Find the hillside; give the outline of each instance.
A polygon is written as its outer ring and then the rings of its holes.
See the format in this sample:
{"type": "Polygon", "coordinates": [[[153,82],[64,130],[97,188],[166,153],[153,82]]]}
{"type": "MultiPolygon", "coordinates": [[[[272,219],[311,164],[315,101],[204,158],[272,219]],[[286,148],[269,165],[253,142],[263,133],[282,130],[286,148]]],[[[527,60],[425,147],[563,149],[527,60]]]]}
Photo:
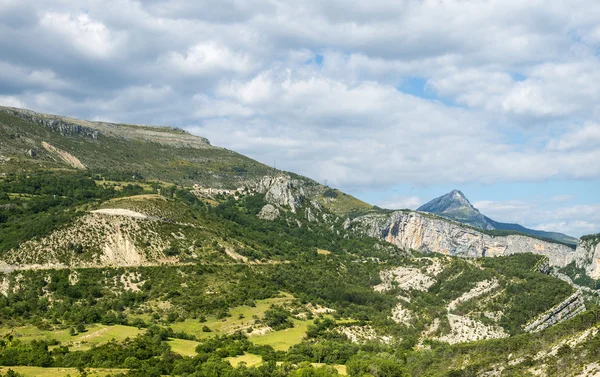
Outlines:
{"type": "Polygon", "coordinates": [[[504,223],[495,221],[484,215],[470,203],[461,191],[454,190],[449,193],[434,199],[418,208],[417,211],[432,213],[452,220],[485,230],[490,231],[496,230],[501,231],[524,234],[544,239],[552,240],[574,246],[578,245],[578,239],[558,232],[549,232],[530,229],[517,224],[504,223]]]}
{"type": "MultiPolygon", "coordinates": [[[[570,276],[581,272],[595,283],[598,238],[587,237],[578,249],[521,235],[496,236],[435,215],[412,211],[383,211],[305,177],[276,170],[180,130],[91,122],[4,108],[0,114],[0,362],[23,374],[77,375],[79,369],[91,368],[89,372],[136,376],[178,375],[183,376],[332,376],[341,372],[354,376],[456,375],[462,370],[488,372],[509,366],[519,373],[535,367],[548,375],[558,375],[555,347],[568,341],[572,350],[596,345],[597,324],[595,294],[553,276],[559,268],[570,276]],[[526,341],[539,345],[540,356],[523,362],[513,344],[526,341]],[[465,359],[463,349],[480,356],[481,363],[465,359]]],[[[595,366],[585,354],[567,360],[575,373],[595,366]]]]}

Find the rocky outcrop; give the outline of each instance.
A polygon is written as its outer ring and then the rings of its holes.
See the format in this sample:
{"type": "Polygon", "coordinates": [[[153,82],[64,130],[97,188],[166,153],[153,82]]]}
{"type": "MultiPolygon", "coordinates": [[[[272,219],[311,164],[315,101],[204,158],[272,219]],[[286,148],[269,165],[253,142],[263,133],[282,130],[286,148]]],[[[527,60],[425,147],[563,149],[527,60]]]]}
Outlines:
{"type": "Polygon", "coordinates": [[[565,300],[551,309],[539,316],[524,327],[524,330],[528,332],[535,332],[543,330],[557,323],[573,317],[579,313],[586,310],[584,301],[580,291],[579,290],[565,300]]]}
{"type": "Polygon", "coordinates": [[[69,153],[65,151],[55,147],[46,142],[42,142],[42,146],[49,152],[54,155],[58,157],[66,163],[71,166],[77,169],[86,169],[86,166],[76,157],[69,153]]]}
{"type": "Polygon", "coordinates": [[[504,223],[495,221],[480,213],[480,211],[471,204],[461,191],[454,190],[449,193],[434,199],[418,208],[417,211],[430,213],[461,223],[485,230],[501,230],[517,232],[527,235],[535,237],[548,239],[576,246],[579,240],[561,233],[536,230],[527,228],[517,224],[504,223]]]}
{"type": "Polygon", "coordinates": [[[280,213],[279,209],[274,206],[270,204],[266,204],[257,215],[259,218],[272,221],[279,217],[280,213]]]}
{"type": "Polygon", "coordinates": [[[300,180],[294,179],[286,175],[281,175],[277,176],[265,176],[259,181],[254,188],[254,190],[265,195],[265,200],[270,204],[287,207],[289,207],[291,211],[295,213],[305,199],[305,194],[303,184],[300,180]]]}
{"type": "Polygon", "coordinates": [[[388,213],[367,214],[345,222],[345,228],[355,230],[377,238],[383,239],[402,248],[439,253],[464,257],[472,257],[501,256],[529,252],[546,256],[551,266],[563,267],[574,260],[575,251],[567,246],[520,235],[492,236],[467,226],[431,215],[418,212],[405,210],[388,213]]]}
{"type": "Polygon", "coordinates": [[[64,136],[82,136],[97,139],[99,131],[88,127],[63,120],[61,117],[49,117],[44,114],[40,114],[30,110],[10,108],[1,107],[0,110],[25,120],[40,124],[53,131],[59,133],[64,136]]]}
{"type": "Polygon", "coordinates": [[[96,140],[101,135],[128,139],[133,139],[177,147],[196,148],[196,149],[213,148],[208,139],[190,134],[186,131],[178,128],[119,124],[104,122],[95,122],[48,114],[38,113],[30,110],[0,106],[1,111],[28,121],[39,124],[47,128],[64,136],[75,136],[84,137],[96,140]]]}
{"type": "Polygon", "coordinates": [[[594,279],[600,279],[600,234],[596,235],[583,237],[578,246],[575,255],[575,261],[578,268],[585,268],[587,275],[594,279]]]}

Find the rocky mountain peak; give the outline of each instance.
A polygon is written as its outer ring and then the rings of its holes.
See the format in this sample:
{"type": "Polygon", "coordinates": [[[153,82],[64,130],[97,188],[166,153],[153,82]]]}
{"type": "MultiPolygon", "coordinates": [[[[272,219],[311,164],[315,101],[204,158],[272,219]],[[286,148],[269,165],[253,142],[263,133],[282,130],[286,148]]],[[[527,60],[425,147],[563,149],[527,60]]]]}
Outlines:
{"type": "Polygon", "coordinates": [[[460,190],[455,189],[444,195],[434,199],[418,208],[417,211],[432,213],[455,221],[486,230],[500,230],[520,233],[557,241],[568,244],[573,246],[577,245],[578,240],[574,238],[561,233],[541,231],[527,228],[522,225],[498,222],[482,214],[478,209],[474,207],[466,197],[460,190]]]}
{"type": "Polygon", "coordinates": [[[459,190],[455,189],[450,192],[444,195],[434,199],[429,202],[418,208],[418,211],[437,213],[444,212],[450,210],[460,209],[460,208],[471,211],[480,212],[474,208],[464,194],[459,190]]]}

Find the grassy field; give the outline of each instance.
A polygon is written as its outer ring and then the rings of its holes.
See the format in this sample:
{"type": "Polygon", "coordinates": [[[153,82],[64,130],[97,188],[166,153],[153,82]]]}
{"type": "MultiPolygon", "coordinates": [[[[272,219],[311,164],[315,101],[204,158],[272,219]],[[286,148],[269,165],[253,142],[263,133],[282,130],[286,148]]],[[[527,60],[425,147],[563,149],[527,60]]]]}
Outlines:
{"type": "Polygon", "coordinates": [[[254,343],[260,345],[271,345],[276,350],[287,351],[292,346],[301,342],[306,333],[308,325],[312,323],[312,321],[304,321],[293,319],[294,327],[279,331],[266,333],[267,334],[254,336],[250,340],[254,343]]]}
{"type": "Polygon", "coordinates": [[[229,361],[230,363],[233,367],[237,367],[240,363],[245,362],[248,367],[260,365],[263,361],[261,356],[252,354],[245,353],[244,355],[233,357],[226,358],[225,360],[229,361]]]}
{"type": "MultiPolygon", "coordinates": [[[[0,373],[4,374],[10,369],[27,377],[52,377],[81,376],[78,370],[74,368],[46,368],[36,367],[14,366],[12,367],[0,367],[0,373]]],[[[88,376],[93,377],[103,377],[111,374],[122,373],[128,371],[124,369],[112,369],[88,368],[86,371],[88,376]]]]}
{"type": "Polygon", "coordinates": [[[191,357],[196,355],[195,348],[199,343],[195,341],[190,340],[176,339],[172,339],[167,342],[171,348],[172,351],[183,356],[189,356],[191,357]]]}
{"type": "Polygon", "coordinates": [[[63,329],[51,331],[45,330],[41,330],[33,326],[28,326],[13,328],[0,328],[0,336],[4,336],[10,334],[15,338],[25,342],[37,339],[43,339],[47,340],[56,339],[63,345],[67,346],[72,350],[85,350],[90,348],[94,345],[99,345],[114,339],[121,342],[127,338],[132,338],[144,331],[134,327],[120,325],[108,326],[97,324],[88,326],[87,331],[73,336],[69,335],[69,329],[63,329]]]}
{"type": "Polygon", "coordinates": [[[253,316],[261,317],[266,310],[273,304],[283,304],[294,300],[293,296],[282,293],[282,297],[271,298],[264,300],[258,300],[255,307],[246,306],[242,306],[231,308],[229,312],[231,316],[222,319],[218,319],[214,316],[210,316],[206,318],[206,322],[201,323],[196,319],[187,319],[182,322],[173,323],[171,326],[174,331],[182,331],[194,335],[200,339],[211,337],[215,335],[229,334],[239,330],[243,331],[252,326],[254,322],[253,316]],[[209,327],[212,332],[203,332],[202,329],[205,325],[209,327]]]}
{"type": "MultiPolygon", "coordinates": [[[[207,317],[206,322],[202,323],[195,319],[187,319],[182,322],[173,323],[171,326],[174,331],[181,331],[194,335],[200,339],[211,337],[216,335],[229,334],[239,330],[244,331],[248,328],[253,326],[254,322],[253,316],[260,318],[263,314],[271,305],[276,304],[280,305],[291,301],[295,298],[288,294],[282,294],[280,297],[263,300],[258,300],[255,307],[245,306],[234,307],[229,310],[231,316],[222,319],[218,319],[213,316],[207,317]],[[202,329],[206,324],[211,330],[211,332],[203,332],[202,329]]],[[[293,319],[294,327],[289,329],[258,335],[251,336],[251,341],[257,344],[264,345],[270,345],[276,350],[286,350],[293,345],[299,343],[305,335],[308,325],[313,322],[293,319]]]]}

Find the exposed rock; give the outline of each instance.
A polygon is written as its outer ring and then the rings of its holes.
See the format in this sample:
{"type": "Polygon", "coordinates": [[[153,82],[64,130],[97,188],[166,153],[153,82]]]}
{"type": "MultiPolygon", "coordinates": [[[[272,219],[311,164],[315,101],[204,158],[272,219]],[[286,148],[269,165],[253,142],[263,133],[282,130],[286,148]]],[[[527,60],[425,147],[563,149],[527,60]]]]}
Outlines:
{"type": "Polygon", "coordinates": [[[494,228],[479,211],[474,207],[471,204],[461,191],[457,190],[454,190],[449,193],[434,199],[418,208],[418,211],[433,213],[460,222],[484,229],[490,230],[494,228]]]}
{"type": "Polygon", "coordinates": [[[33,149],[29,149],[26,151],[26,155],[28,155],[28,156],[33,158],[37,156],[37,151],[33,149]]]}
{"type": "Polygon", "coordinates": [[[587,275],[594,279],[600,279],[600,234],[595,236],[589,236],[582,239],[577,248],[575,260],[577,267],[586,269],[587,275]]]}
{"type": "Polygon", "coordinates": [[[390,343],[392,339],[390,336],[379,336],[372,327],[368,326],[348,326],[346,327],[339,327],[338,330],[341,333],[345,335],[349,338],[351,342],[360,344],[369,341],[379,341],[386,344],[390,343]]]}
{"type": "Polygon", "coordinates": [[[71,166],[77,169],[86,169],[86,166],[77,158],[69,153],[65,151],[55,147],[46,142],[42,142],[42,146],[49,152],[59,157],[65,162],[71,166]]]}
{"type": "Polygon", "coordinates": [[[543,330],[557,323],[568,319],[585,310],[585,304],[580,291],[579,290],[562,302],[546,312],[539,316],[524,327],[525,331],[530,332],[535,332],[543,330]]]}
{"type": "Polygon", "coordinates": [[[534,268],[534,270],[543,274],[548,274],[551,272],[549,260],[548,258],[544,258],[538,262],[534,268]]]}
{"type": "Polygon", "coordinates": [[[97,122],[82,120],[71,118],[48,114],[38,113],[30,110],[0,106],[0,110],[28,121],[40,124],[55,132],[59,133],[66,136],[75,136],[84,137],[92,139],[98,139],[100,135],[140,140],[178,147],[186,147],[199,149],[212,148],[208,139],[190,134],[186,131],[178,128],[135,125],[128,125],[103,122],[97,122]]]}
{"type": "Polygon", "coordinates": [[[313,222],[318,220],[314,214],[313,213],[310,207],[306,209],[306,215],[309,222],[313,222]]]}
{"type": "Polygon", "coordinates": [[[279,217],[280,213],[279,209],[274,206],[270,204],[266,204],[257,215],[260,218],[266,220],[274,220],[279,217]]]}
{"type": "Polygon", "coordinates": [[[412,323],[414,319],[414,313],[408,309],[404,308],[402,304],[398,303],[392,310],[392,319],[397,323],[404,324],[408,325],[412,323]]]}
{"type": "Polygon", "coordinates": [[[549,264],[553,266],[563,267],[574,260],[575,251],[567,246],[561,244],[548,242],[522,235],[492,236],[455,222],[434,216],[412,211],[396,211],[390,214],[381,213],[364,215],[345,222],[344,226],[377,238],[383,239],[402,248],[440,253],[447,255],[470,257],[501,256],[527,252],[548,256],[549,264]]]}
{"type": "Polygon", "coordinates": [[[291,211],[295,213],[304,200],[305,195],[303,186],[301,182],[286,175],[281,175],[279,176],[265,176],[260,180],[254,189],[258,192],[265,194],[265,199],[268,203],[281,206],[289,206],[291,211]]]}
{"type": "Polygon", "coordinates": [[[127,209],[113,208],[106,208],[104,209],[100,209],[91,211],[91,213],[97,214],[101,214],[115,216],[123,216],[135,218],[140,219],[147,219],[148,217],[147,215],[127,209]]]}
{"type": "Polygon", "coordinates": [[[448,311],[452,311],[456,309],[458,305],[464,302],[468,301],[472,299],[489,293],[499,287],[498,280],[485,280],[477,283],[475,287],[449,303],[447,307],[448,311]]]}
{"type": "Polygon", "coordinates": [[[536,230],[527,228],[517,224],[503,223],[495,221],[480,213],[459,190],[454,190],[449,193],[434,199],[418,208],[417,211],[430,213],[481,229],[488,230],[502,230],[519,232],[527,235],[549,239],[567,243],[574,246],[578,243],[578,239],[561,233],[536,230]]]}
{"type": "Polygon", "coordinates": [[[416,290],[425,291],[436,282],[435,276],[443,269],[439,260],[435,259],[431,259],[433,263],[424,269],[399,266],[389,270],[385,270],[380,273],[380,276],[382,283],[374,287],[374,291],[382,292],[390,290],[396,287],[405,290],[416,290]]]}
{"type": "Polygon", "coordinates": [[[487,339],[504,338],[510,336],[500,326],[494,325],[496,326],[487,325],[481,322],[465,316],[461,316],[452,314],[448,314],[448,319],[451,329],[450,333],[438,337],[437,340],[452,344],[487,339]]]}

